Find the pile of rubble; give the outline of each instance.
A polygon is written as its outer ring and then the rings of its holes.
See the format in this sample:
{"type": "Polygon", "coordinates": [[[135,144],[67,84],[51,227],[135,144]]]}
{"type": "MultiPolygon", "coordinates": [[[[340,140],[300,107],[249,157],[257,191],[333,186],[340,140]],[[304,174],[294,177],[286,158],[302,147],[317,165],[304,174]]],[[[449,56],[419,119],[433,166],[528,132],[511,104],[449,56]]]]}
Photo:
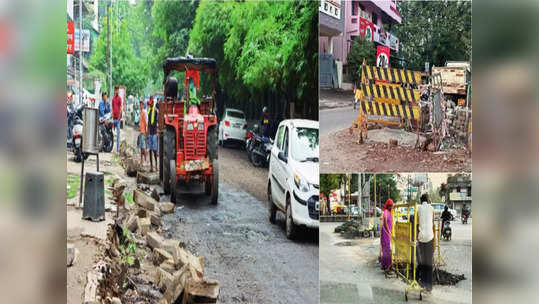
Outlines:
{"type": "MultiPolygon", "coordinates": [[[[161,236],[161,215],[174,212],[174,204],[169,202],[160,202],[153,197],[160,195],[154,190],[154,195],[146,193],[149,187],[141,186],[133,191],[133,199],[137,206],[124,211],[114,224],[109,226],[104,262],[88,281],[99,286],[98,296],[94,297],[98,304],[100,299],[104,299],[104,303],[140,302],[165,303],[216,303],[219,293],[219,281],[204,278],[204,260],[185,249],[179,240],[165,239],[161,236]]],[[[122,181],[115,181],[113,187],[119,192],[123,185],[122,181]]]]}
{"type": "Polygon", "coordinates": [[[460,106],[455,105],[455,103],[451,101],[448,101],[446,111],[446,124],[448,127],[448,131],[450,136],[458,139],[464,143],[466,143],[468,138],[468,124],[471,119],[472,113],[468,108],[460,106]]]}
{"type": "Polygon", "coordinates": [[[462,280],[466,279],[464,275],[464,274],[459,275],[457,274],[453,274],[441,269],[435,268],[433,272],[433,284],[438,285],[455,285],[462,280]]]}
{"type": "Polygon", "coordinates": [[[340,233],[343,237],[348,239],[360,237],[369,237],[371,234],[372,229],[367,229],[370,227],[365,227],[360,221],[352,220],[344,223],[336,227],[334,230],[335,233],[340,233]]]}

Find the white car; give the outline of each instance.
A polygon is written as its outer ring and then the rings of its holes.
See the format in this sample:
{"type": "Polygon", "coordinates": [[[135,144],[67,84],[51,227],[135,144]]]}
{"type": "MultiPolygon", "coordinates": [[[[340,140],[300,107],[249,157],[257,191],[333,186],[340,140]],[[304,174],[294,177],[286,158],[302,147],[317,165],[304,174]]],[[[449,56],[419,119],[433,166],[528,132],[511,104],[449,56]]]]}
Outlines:
{"type": "Polygon", "coordinates": [[[299,119],[283,120],[279,125],[274,144],[271,151],[268,178],[268,193],[269,219],[271,223],[275,223],[277,209],[286,214],[286,235],[290,240],[294,237],[299,225],[317,229],[319,225],[319,122],[299,119]]]}
{"type": "Polygon", "coordinates": [[[227,142],[236,142],[241,143],[244,147],[247,128],[247,123],[243,111],[235,109],[226,109],[224,113],[223,117],[219,125],[219,129],[218,138],[219,144],[224,146],[227,142]]]}

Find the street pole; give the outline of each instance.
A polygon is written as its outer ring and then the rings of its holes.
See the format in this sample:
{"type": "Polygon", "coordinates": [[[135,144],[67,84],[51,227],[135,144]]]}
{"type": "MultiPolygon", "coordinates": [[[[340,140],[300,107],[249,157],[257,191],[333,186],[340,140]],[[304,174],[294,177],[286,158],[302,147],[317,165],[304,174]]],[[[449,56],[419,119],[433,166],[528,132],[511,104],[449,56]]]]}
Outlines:
{"type": "Polygon", "coordinates": [[[112,99],[112,43],[111,30],[112,32],[111,23],[111,7],[112,3],[109,4],[107,21],[108,33],[109,55],[108,65],[109,69],[109,76],[108,74],[109,80],[109,86],[108,91],[109,101],[113,100],[112,99]]]}
{"type": "Polygon", "coordinates": [[[376,197],[377,199],[376,180],[376,174],[374,174],[374,217],[376,217],[376,212],[377,202],[376,197]]]}
{"type": "Polygon", "coordinates": [[[82,84],[82,40],[83,39],[82,32],[82,0],[79,0],[79,106],[82,102],[82,95],[83,91],[82,84]]]}

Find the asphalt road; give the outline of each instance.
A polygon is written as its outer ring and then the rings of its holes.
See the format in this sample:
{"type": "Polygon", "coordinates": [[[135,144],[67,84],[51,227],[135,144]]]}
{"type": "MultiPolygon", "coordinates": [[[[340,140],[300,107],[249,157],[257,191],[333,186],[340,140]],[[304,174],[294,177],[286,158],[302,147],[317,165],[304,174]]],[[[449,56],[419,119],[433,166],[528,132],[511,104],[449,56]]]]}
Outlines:
{"type": "Polygon", "coordinates": [[[346,128],[348,128],[357,117],[360,111],[352,109],[354,107],[345,107],[343,108],[338,108],[323,110],[319,111],[319,120],[321,136],[328,133],[346,128]]]}
{"type": "Polygon", "coordinates": [[[237,148],[220,148],[219,155],[220,180],[218,205],[212,206],[204,195],[183,195],[174,214],[162,217],[164,236],[182,240],[188,249],[205,258],[205,277],[219,280],[221,287],[219,302],[224,303],[319,303],[318,275],[319,271],[318,230],[304,230],[296,241],[291,241],[286,238],[284,230],[284,216],[278,213],[277,224],[273,225],[268,220],[266,197],[267,168],[254,168],[248,161],[244,150],[237,148]]]}

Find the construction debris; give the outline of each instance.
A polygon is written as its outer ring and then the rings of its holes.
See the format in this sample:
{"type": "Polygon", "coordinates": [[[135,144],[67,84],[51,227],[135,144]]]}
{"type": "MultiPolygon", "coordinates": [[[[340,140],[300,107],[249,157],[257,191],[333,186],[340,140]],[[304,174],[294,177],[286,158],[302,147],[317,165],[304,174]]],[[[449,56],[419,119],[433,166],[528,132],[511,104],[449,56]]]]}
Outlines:
{"type": "Polygon", "coordinates": [[[146,172],[138,171],[136,175],[136,180],[137,184],[141,184],[156,185],[160,183],[159,178],[159,174],[156,172],[146,172]]]}
{"type": "Polygon", "coordinates": [[[433,284],[438,285],[455,285],[459,282],[466,279],[464,275],[464,274],[459,275],[457,274],[453,274],[441,269],[435,268],[433,272],[433,284]]]}
{"type": "Polygon", "coordinates": [[[367,227],[363,226],[360,221],[353,220],[345,222],[341,225],[337,226],[334,230],[335,233],[340,233],[343,237],[348,239],[360,237],[369,237],[370,235],[370,230],[367,230],[367,227]]]}
{"type": "Polygon", "coordinates": [[[134,202],[138,205],[142,207],[151,211],[154,211],[155,207],[157,203],[153,198],[142,191],[137,189],[138,190],[134,190],[133,197],[134,202]]]}
{"type": "Polygon", "coordinates": [[[159,208],[161,212],[166,214],[167,213],[174,213],[174,211],[175,205],[173,203],[169,202],[164,202],[159,204],[159,208]]]}

